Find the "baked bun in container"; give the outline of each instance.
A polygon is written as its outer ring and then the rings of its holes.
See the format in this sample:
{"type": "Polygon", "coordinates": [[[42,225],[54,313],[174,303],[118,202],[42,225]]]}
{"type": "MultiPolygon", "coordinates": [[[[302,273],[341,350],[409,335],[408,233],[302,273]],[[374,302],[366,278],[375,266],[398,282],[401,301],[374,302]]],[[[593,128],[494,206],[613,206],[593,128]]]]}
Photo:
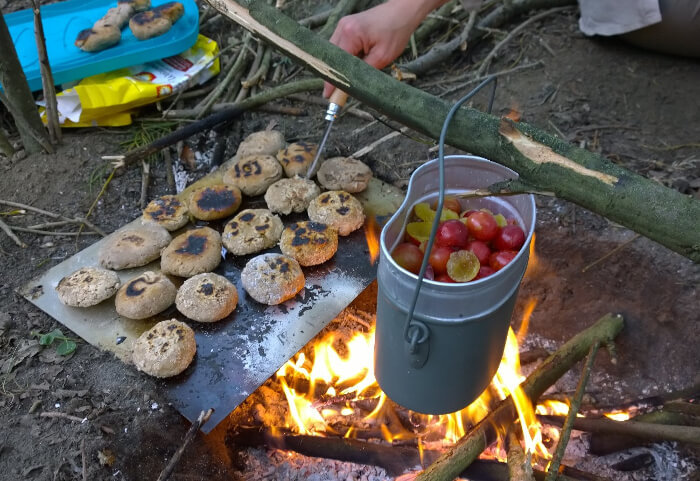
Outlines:
{"type": "Polygon", "coordinates": [[[294,259],[284,255],[272,253],[266,253],[253,258],[246,265],[241,273],[241,280],[244,288],[249,295],[258,302],[269,305],[276,305],[294,297],[305,286],[305,278],[299,263],[294,259]]]}
{"type": "Polygon", "coordinates": [[[188,325],[175,319],[160,322],[145,332],[135,341],[132,356],[132,360],[137,369],[149,375],[160,378],[172,377],[181,373],[191,364],[196,352],[196,344],[194,332],[188,325]]]}
{"type": "Polygon", "coordinates": [[[187,279],[178,290],[175,302],[178,311],[190,319],[200,322],[208,323],[220,320],[228,316],[236,308],[238,300],[238,293],[236,288],[226,277],[213,273],[202,273],[187,279]]]}
{"type": "Polygon", "coordinates": [[[98,267],[83,267],[69,275],[62,278],[57,285],[56,289],[59,300],[65,305],[75,307],[87,307],[95,305],[111,297],[116,293],[120,286],[120,280],[116,272],[98,267]]]}
{"type": "Polygon", "coordinates": [[[358,229],[363,225],[365,218],[361,203],[352,195],[345,191],[329,191],[321,194],[312,201],[309,206],[307,211],[310,220],[327,225],[337,230],[340,236],[345,236],[358,229]]]}
{"type": "Polygon", "coordinates": [[[147,319],[165,310],[174,303],[177,291],[176,286],[162,273],[147,271],[125,283],[118,291],[115,300],[116,313],[130,319],[147,319]]]}
{"type": "Polygon", "coordinates": [[[156,224],[148,224],[143,226],[126,228],[115,232],[106,238],[98,253],[99,264],[104,268],[117,270],[143,266],[157,259],[160,255],[161,250],[171,242],[172,238],[169,232],[164,228],[156,224]]]}
{"type": "Polygon", "coordinates": [[[221,235],[215,230],[208,227],[202,227],[189,230],[178,236],[161,252],[161,269],[164,273],[184,277],[190,277],[205,272],[210,272],[218,266],[221,260],[221,235]]]}
{"type": "Polygon", "coordinates": [[[324,224],[311,221],[303,221],[288,225],[282,233],[279,244],[282,253],[297,260],[301,266],[311,266],[321,264],[331,259],[336,252],[338,247],[338,234],[336,230],[324,224]]]}

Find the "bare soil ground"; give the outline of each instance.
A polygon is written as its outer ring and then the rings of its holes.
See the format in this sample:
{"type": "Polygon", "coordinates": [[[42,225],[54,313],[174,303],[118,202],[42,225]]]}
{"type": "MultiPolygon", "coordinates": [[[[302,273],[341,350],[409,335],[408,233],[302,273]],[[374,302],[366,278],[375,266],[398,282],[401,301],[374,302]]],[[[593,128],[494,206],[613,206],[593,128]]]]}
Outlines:
{"type": "MultiPolygon", "coordinates": [[[[160,394],[158,383],[95,347],[80,341],[74,354],[64,358],[38,346],[32,332],[48,332],[62,325],[15,293],[24,283],[92,243],[95,237],[68,238],[19,234],[29,247],[21,249],[2,233],[0,238],[0,480],[78,480],[85,465],[88,480],[154,480],[180,444],[188,425],[160,394]],[[43,412],[59,412],[82,418],[87,422],[39,416],[43,412]]],[[[697,352],[700,268],[689,260],[627,230],[577,206],[557,199],[539,197],[536,248],[539,267],[524,280],[514,318],[516,326],[528,298],[537,300],[527,344],[553,348],[608,312],[624,312],[626,325],[617,345],[618,362],[614,366],[606,352],[599,354],[589,391],[602,405],[683,388],[700,383],[700,358],[697,352]],[[629,244],[586,270],[590,265],[629,240],[629,244]]],[[[616,40],[586,39],[577,29],[577,12],[573,9],[532,25],[508,47],[490,68],[494,71],[539,60],[543,65],[500,78],[494,113],[503,113],[516,106],[523,114],[523,120],[606,156],[616,163],[687,194],[700,198],[700,108],[700,63],[695,60],[659,55],[627,46],[616,40]]],[[[8,159],[0,156],[0,197],[67,215],[86,213],[105,179],[101,155],[121,153],[120,143],[134,135],[131,129],[64,130],[64,142],[56,154],[8,159]]],[[[90,218],[108,233],[139,216],[140,170],[133,168],[111,181],[90,218]]],[[[380,146],[363,159],[386,181],[403,186],[414,168],[434,154],[427,145],[399,136],[380,146]]],[[[322,130],[321,108],[284,102],[306,108],[310,115],[297,117],[254,112],[245,115],[230,126],[229,156],[243,137],[275,120],[288,140],[319,138],[322,130]]],[[[187,451],[172,480],[233,479],[238,476],[215,436],[199,436],[187,451]]],[[[355,134],[366,122],[346,115],[336,124],[327,155],[348,155],[391,131],[379,124],[355,134]]],[[[466,72],[492,48],[493,40],[486,40],[415,83],[436,95],[457,83],[453,78],[466,72]]],[[[149,192],[150,198],[168,191],[161,162],[155,164],[149,192]]],[[[207,134],[190,139],[191,149],[205,156],[212,148],[207,134]]],[[[8,223],[37,223],[47,219],[28,214],[21,218],[3,217],[8,223]]],[[[209,34],[219,39],[239,30],[225,23],[209,34]]],[[[575,388],[576,371],[556,385],[561,391],[575,388]]],[[[27,7],[27,2],[0,2],[5,12],[27,7]]],[[[455,100],[468,91],[466,87],[448,96],[455,100]]],[[[692,468],[683,479],[700,479],[692,468]]],[[[483,109],[486,95],[473,106],[483,109]]],[[[208,172],[203,163],[196,175],[208,172]]],[[[640,479],[653,478],[646,470],[640,479]]]]}

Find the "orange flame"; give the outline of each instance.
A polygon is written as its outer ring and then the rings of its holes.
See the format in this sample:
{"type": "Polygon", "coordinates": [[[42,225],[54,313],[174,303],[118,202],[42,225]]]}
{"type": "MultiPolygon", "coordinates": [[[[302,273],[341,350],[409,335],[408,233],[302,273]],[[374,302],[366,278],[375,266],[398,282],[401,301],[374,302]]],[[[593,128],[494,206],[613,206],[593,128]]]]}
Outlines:
{"type": "Polygon", "coordinates": [[[533,274],[536,270],[539,264],[539,260],[536,254],[535,249],[535,245],[536,235],[533,231],[531,242],[529,248],[529,258],[527,267],[525,272],[525,276],[533,274]]]}
{"type": "Polygon", "coordinates": [[[603,414],[610,419],[617,421],[625,421],[630,419],[630,414],[627,412],[620,411],[616,411],[616,412],[607,413],[603,414]]]}
{"type": "Polygon", "coordinates": [[[530,318],[535,307],[537,303],[535,299],[531,297],[527,302],[523,316],[517,335],[517,342],[522,343],[526,336],[528,331],[530,318]]]}
{"type": "Polygon", "coordinates": [[[367,222],[365,223],[364,230],[369,252],[370,260],[371,265],[375,263],[379,255],[380,242],[379,241],[380,229],[374,215],[370,213],[367,217],[367,222]]]}

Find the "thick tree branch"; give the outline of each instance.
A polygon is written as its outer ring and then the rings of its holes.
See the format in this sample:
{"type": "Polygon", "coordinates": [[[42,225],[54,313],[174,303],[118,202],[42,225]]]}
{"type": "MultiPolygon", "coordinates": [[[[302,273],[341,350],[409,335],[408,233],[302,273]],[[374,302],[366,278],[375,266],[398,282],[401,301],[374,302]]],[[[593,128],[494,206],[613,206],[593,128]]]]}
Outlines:
{"type": "MultiPolygon", "coordinates": [[[[511,124],[494,116],[469,108],[461,108],[454,118],[447,134],[447,144],[507,166],[517,172],[525,182],[542,191],[550,191],[560,198],[573,202],[629,228],[695,261],[700,262],[700,205],[699,201],[620,167],[601,156],[579,148],[525,123],[511,124]]],[[[207,0],[219,11],[307,66],[319,75],[352,96],[397,121],[435,139],[439,137],[442,122],[451,107],[450,103],[391,78],[322,39],[290,18],[261,1],[253,2],[248,10],[232,0],[207,0]]]]}

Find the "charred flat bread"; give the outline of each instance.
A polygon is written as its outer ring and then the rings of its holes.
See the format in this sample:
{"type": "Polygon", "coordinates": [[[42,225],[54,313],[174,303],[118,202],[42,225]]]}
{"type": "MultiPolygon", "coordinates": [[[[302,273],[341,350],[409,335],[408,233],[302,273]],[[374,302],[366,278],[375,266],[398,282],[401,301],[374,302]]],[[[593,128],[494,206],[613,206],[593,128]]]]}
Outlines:
{"type": "Polygon", "coordinates": [[[118,314],[131,319],[145,319],[153,316],[165,310],[174,303],[177,291],[176,286],[162,273],[147,271],[125,283],[118,291],[115,300],[115,307],[118,314]]]}
{"type": "Polygon", "coordinates": [[[245,195],[252,196],[263,194],[269,186],[281,178],[283,174],[283,168],[274,156],[260,154],[239,158],[225,173],[223,177],[224,183],[238,187],[245,195]]]}
{"type": "Polygon", "coordinates": [[[105,240],[98,254],[99,263],[104,268],[117,270],[142,266],[158,258],[162,249],[169,244],[172,239],[170,233],[161,226],[154,224],[150,224],[137,227],[123,229],[112,234],[105,240]]]}
{"type": "Polygon", "coordinates": [[[353,196],[347,192],[343,191],[329,191],[321,194],[312,201],[309,206],[307,211],[310,220],[324,224],[336,229],[341,236],[345,236],[358,229],[363,225],[365,217],[361,203],[353,196]]]}
{"type": "Polygon", "coordinates": [[[145,332],[135,341],[132,356],[132,361],[137,369],[149,375],[160,378],[172,377],[184,371],[191,363],[196,353],[196,344],[194,332],[188,325],[175,319],[157,323],[154,327],[145,332]]]}
{"type": "Polygon", "coordinates": [[[161,255],[161,270],[165,273],[183,277],[190,277],[205,272],[210,272],[218,266],[221,260],[221,235],[215,230],[208,227],[200,227],[188,231],[176,237],[163,251],[161,255]]]}
{"type": "Polygon", "coordinates": [[[63,277],[59,282],[56,289],[59,300],[65,305],[76,307],[87,307],[95,305],[113,296],[119,288],[120,284],[120,280],[116,272],[98,267],[83,267],[67,276],[63,277]]]}
{"type": "Polygon", "coordinates": [[[211,186],[202,187],[193,191],[189,203],[189,210],[195,218],[202,220],[213,220],[225,218],[234,214],[240,206],[242,201],[241,191],[233,185],[219,184],[211,186]]]}
{"type": "Polygon", "coordinates": [[[284,136],[281,132],[274,130],[266,130],[255,132],[249,135],[239,144],[236,155],[237,159],[253,155],[276,155],[279,150],[284,148],[285,144],[284,136]]]}
{"type": "Polygon", "coordinates": [[[134,12],[139,12],[147,10],[151,5],[151,0],[118,0],[118,6],[124,5],[128,5],[132,8],[134,12]]]}
{"type": "Polygon", "coordinates": [[[187,207],[174,195],[165,195],[151,201],[144,210],[142,220],[142,224],[157,224],[169,231],[177,230],[185,225],[189,220],[187,207]]]}
{"type": "Polygon", "coordinates": [[[118,7],[110,8],[104,16],[96,22],[93,27],[99,27],[107,25],[111,25],[115,26],[121,30],[127,25],[130,18],[135,12],[133,8],[130,4],[118,4],[118,7]]]}
{"type": "Polygon", "coordinates": [[[181,18],[184,13],[184,7],[182,3],[178,2],[168,2],[152,9],[138,13],[132,17],[129,22],[129,27],[135,37],[141,40],[145,40],[162,35],[168,31],[172,26],[176,22],[181,18]]]}
{"type": "Polygon", "coordinates": [[[85,29],[81,30],[78,34],[74,45],[85,52],[97,52],[113,46],[119,43],[121,39],[121,30],[117,25],[98,25],[85,29]]]}
{"type": "Polygon", "coordinates": [[[293,212],[304,212],[308,207],[311,201],[321,193],[320,189],[313,180],[298,177],[281,179],[269,186],[264,196],[268,209],[272,212],[279,213],[287,215],[293,212]]]}
{"type": "Polygon", "coordinates": [[[291,178],[297,175],[301,176],[305,175],[317,152],[319,144],[302,141],[298,141],[289,145],[285,148],[278,151],[277,158],[283,167],[286,176],[291,178]]]}
{"type": "Polygon", "coordinates": [[[240,212],[226,224],[222,237],[222,242],[229,252],[235,255],[244,255],[256,253],[274,246],[278,242],[284,226],[279,217],[266,209],[247,209],[240,212]]]}
{"type": "Polygon", "coordinates": [[[244,288],[249,295],[258,302],[269,305],[279,304],[293,297],[304,287],[305,279],[303,272],[298,262],[293,258],[279,254],[267,253],[255,257],[248,262],[241,273],[241,281],[244,288]]]}
{"type": "Polygon", "coordinates": [[[338,234],[336,230],[324,224],[311,221],[301,221],[303,222],[293,223],[287,226],[282,233],[280,240],[280,248],[282,253],[297,260],[301,266],[311,266],[321,264],[331,259],[336,252],[338,247],[338,234]]]}
{"type": "Polygon", "coordinates": [[[322,186],[328,190],[343,190],[350,193],[357,193],[366,189],[369,182],[372,177],[372,171],[368,166],[359,160],[349,157],[337,157],[325,160],[320,167],[317,174],[317,179],[322,186]]]}
{"type": "Polygon", "coordinates": [[[175,302],[178,311],[190,319],[205,323],[218,321],[228,316],[236,307],[238,300],[237,288],[227,278],[214,273],[202,273],[187,279],[178,290],[175,302]]]}

